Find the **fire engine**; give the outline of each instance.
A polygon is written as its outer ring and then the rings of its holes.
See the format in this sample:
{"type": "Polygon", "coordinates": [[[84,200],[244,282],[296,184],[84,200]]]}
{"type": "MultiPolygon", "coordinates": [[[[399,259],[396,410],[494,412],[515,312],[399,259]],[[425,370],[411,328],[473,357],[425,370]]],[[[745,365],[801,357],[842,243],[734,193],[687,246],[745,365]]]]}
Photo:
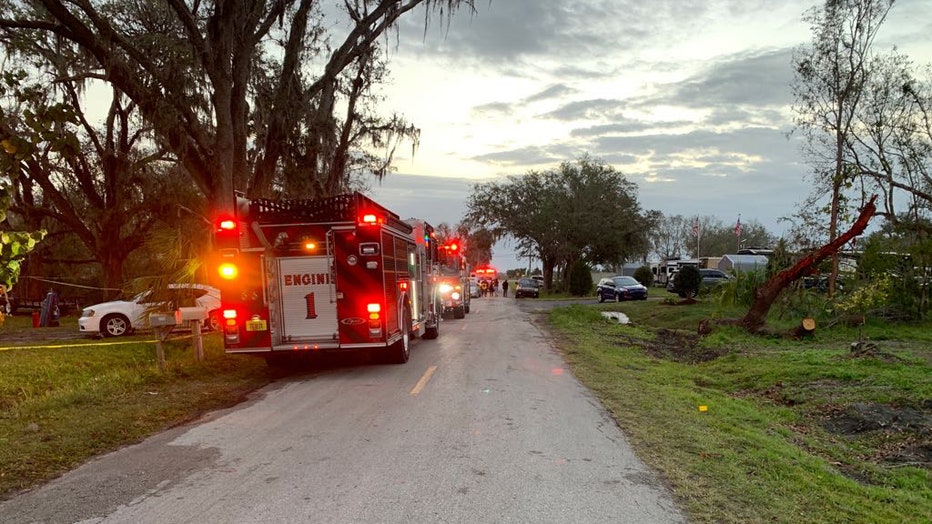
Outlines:
{"type": "Polygon", "coordinates": [[[358,192],[313,200],[237,199],[235,216],[219,217],[215,237],[225,352],[236,354],[257,354],[276,364],[285,356],[296,352],[326,350],[371,350],[386,354],[389,360],[400,364],[408,361],[412,337],[437,338],[441,313],[434,276],[438,256],[431,225],[420,220],[402,221],[399,216],[358,192]]]}
{"type": "Polygon", "coordinates": [[[471,299],[469,287],[469,267],[463,254],[462,243],[457,239],[452,239],[439,247],[440,259],[438,281],[438,290],[443,309],[442,313],[446,316],[451,316],[456,319],[464,318],[466,314],[470,312],[470,303],[471,299]]]}
{"type": "Polygon", "coordinates": [[[498,270],[490,266],[479,266],[481,267],[476,267],[472,273],[470,273],[470,280],[476,282],[480,289],[482,295],[484,295],[491,290],[492,283],[498,279],[498,270]]]}

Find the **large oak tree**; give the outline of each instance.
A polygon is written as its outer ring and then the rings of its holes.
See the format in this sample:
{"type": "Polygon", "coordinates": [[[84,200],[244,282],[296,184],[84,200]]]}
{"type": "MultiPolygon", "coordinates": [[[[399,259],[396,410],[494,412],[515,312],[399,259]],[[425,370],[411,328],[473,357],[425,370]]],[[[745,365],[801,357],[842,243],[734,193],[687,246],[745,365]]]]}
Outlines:
{"type": "Polygon", "coordinates": [[[619,264],[646,254],[649,249],[647,235],[651,225],[648,214],[643,213],[638,202],[636,185],[625,178],[623,174],[601,161],[585,156],[574,162],[564,162],[557,168],[545,171],[531,171],[521,176],[511,176],[506,180],[477,184],[467,200],[466,222],[472,226],[488,229],[496,238],[507,237],[514,239],[523,256],[533,255],[541,260],[543,276],[548,289],[552,284],[554,268],[567,267],[580,258],[590,264],[619,264]]]}
{"type": "MultiPolygon", "coordinates": [[[[353,147],[365,140],[390,148],[392,137],[400,135],[416,138],[416,129],[399,118],[359,118],[363,92],[384,72],[379,42],[401,17],[421,5],[429,15],[448,16],[462,6],[473,9],[473,0],[348,0],[337,5],[345,16],[338,21],[327,20],[315,0],[218,0],[214,1],[160,0],[125,1],[11,0],[0,5],[0,40],[13,54],[23,42],[41,41],[60,51],[57,74],[107,83],[135,104],[160,146],[172,154],[217,211],[232,209],[235,189],[253,196],[270,196],[278,190],[294,196],[325,195],[342,190],[348,166],[355,160],[353,147]],[[331,28],[346,27],[342,40],[332,41],[331,28]]],[[[388,162],[373,170],[383,175],[388,162]]]]}

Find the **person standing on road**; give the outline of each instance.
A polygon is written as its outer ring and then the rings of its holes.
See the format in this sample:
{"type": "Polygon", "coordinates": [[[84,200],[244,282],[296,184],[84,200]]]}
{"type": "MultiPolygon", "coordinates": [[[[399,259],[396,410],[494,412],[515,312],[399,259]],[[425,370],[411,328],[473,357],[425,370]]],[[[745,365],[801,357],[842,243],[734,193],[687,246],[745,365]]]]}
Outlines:
{"type": "Polygon", "coordinates": [[[507,297],[507,295],[509,284],[506,278],[502,283],[503,297],[507,297]]]}

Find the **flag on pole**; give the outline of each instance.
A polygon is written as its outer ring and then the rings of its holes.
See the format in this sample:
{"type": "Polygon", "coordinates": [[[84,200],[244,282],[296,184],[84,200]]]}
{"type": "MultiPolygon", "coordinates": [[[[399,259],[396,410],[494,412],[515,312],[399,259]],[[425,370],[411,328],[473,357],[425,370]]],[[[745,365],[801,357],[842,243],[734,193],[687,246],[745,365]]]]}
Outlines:
{"type": "Polygon", "coordinates": [[[699,236],[700,228],[699,222],[699,218],[698,216],[694,219],[692,227],[693,233],[695,236],[699,236]]]}
{"type": "Polygon", "coordinates": [[[734,230],[734,232],[736,236],[740,236],[741,234],[741,227],[740,216],[739,214],[734,230]]]}

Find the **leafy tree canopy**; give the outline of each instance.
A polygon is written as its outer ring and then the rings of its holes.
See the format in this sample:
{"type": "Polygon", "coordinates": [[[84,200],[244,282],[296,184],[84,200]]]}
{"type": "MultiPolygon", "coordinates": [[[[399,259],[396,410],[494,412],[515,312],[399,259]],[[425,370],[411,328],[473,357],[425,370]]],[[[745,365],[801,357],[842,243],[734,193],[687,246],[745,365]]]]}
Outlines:
{"type": "Polygon", "coordinates": [[[534,254],[542,261],[543,275],[548,287],[552,282],[553,269],[559,264],[567,268],[574,260],[581,259],[590,264],[622,262],[633,257],[646,255],[648,248],[649,217],[641,211],[637,198],[636,186],[615,169],[601,161],[584,156],[573,162],[564,162],[558,168],[545,171],[530,171],[525,175],[509,177],[505,180],[477,184],[467,200],[466,222],[475,227],[487,228],[496,238],[508,236],[514,239],[524,255],[534,254]]]}

